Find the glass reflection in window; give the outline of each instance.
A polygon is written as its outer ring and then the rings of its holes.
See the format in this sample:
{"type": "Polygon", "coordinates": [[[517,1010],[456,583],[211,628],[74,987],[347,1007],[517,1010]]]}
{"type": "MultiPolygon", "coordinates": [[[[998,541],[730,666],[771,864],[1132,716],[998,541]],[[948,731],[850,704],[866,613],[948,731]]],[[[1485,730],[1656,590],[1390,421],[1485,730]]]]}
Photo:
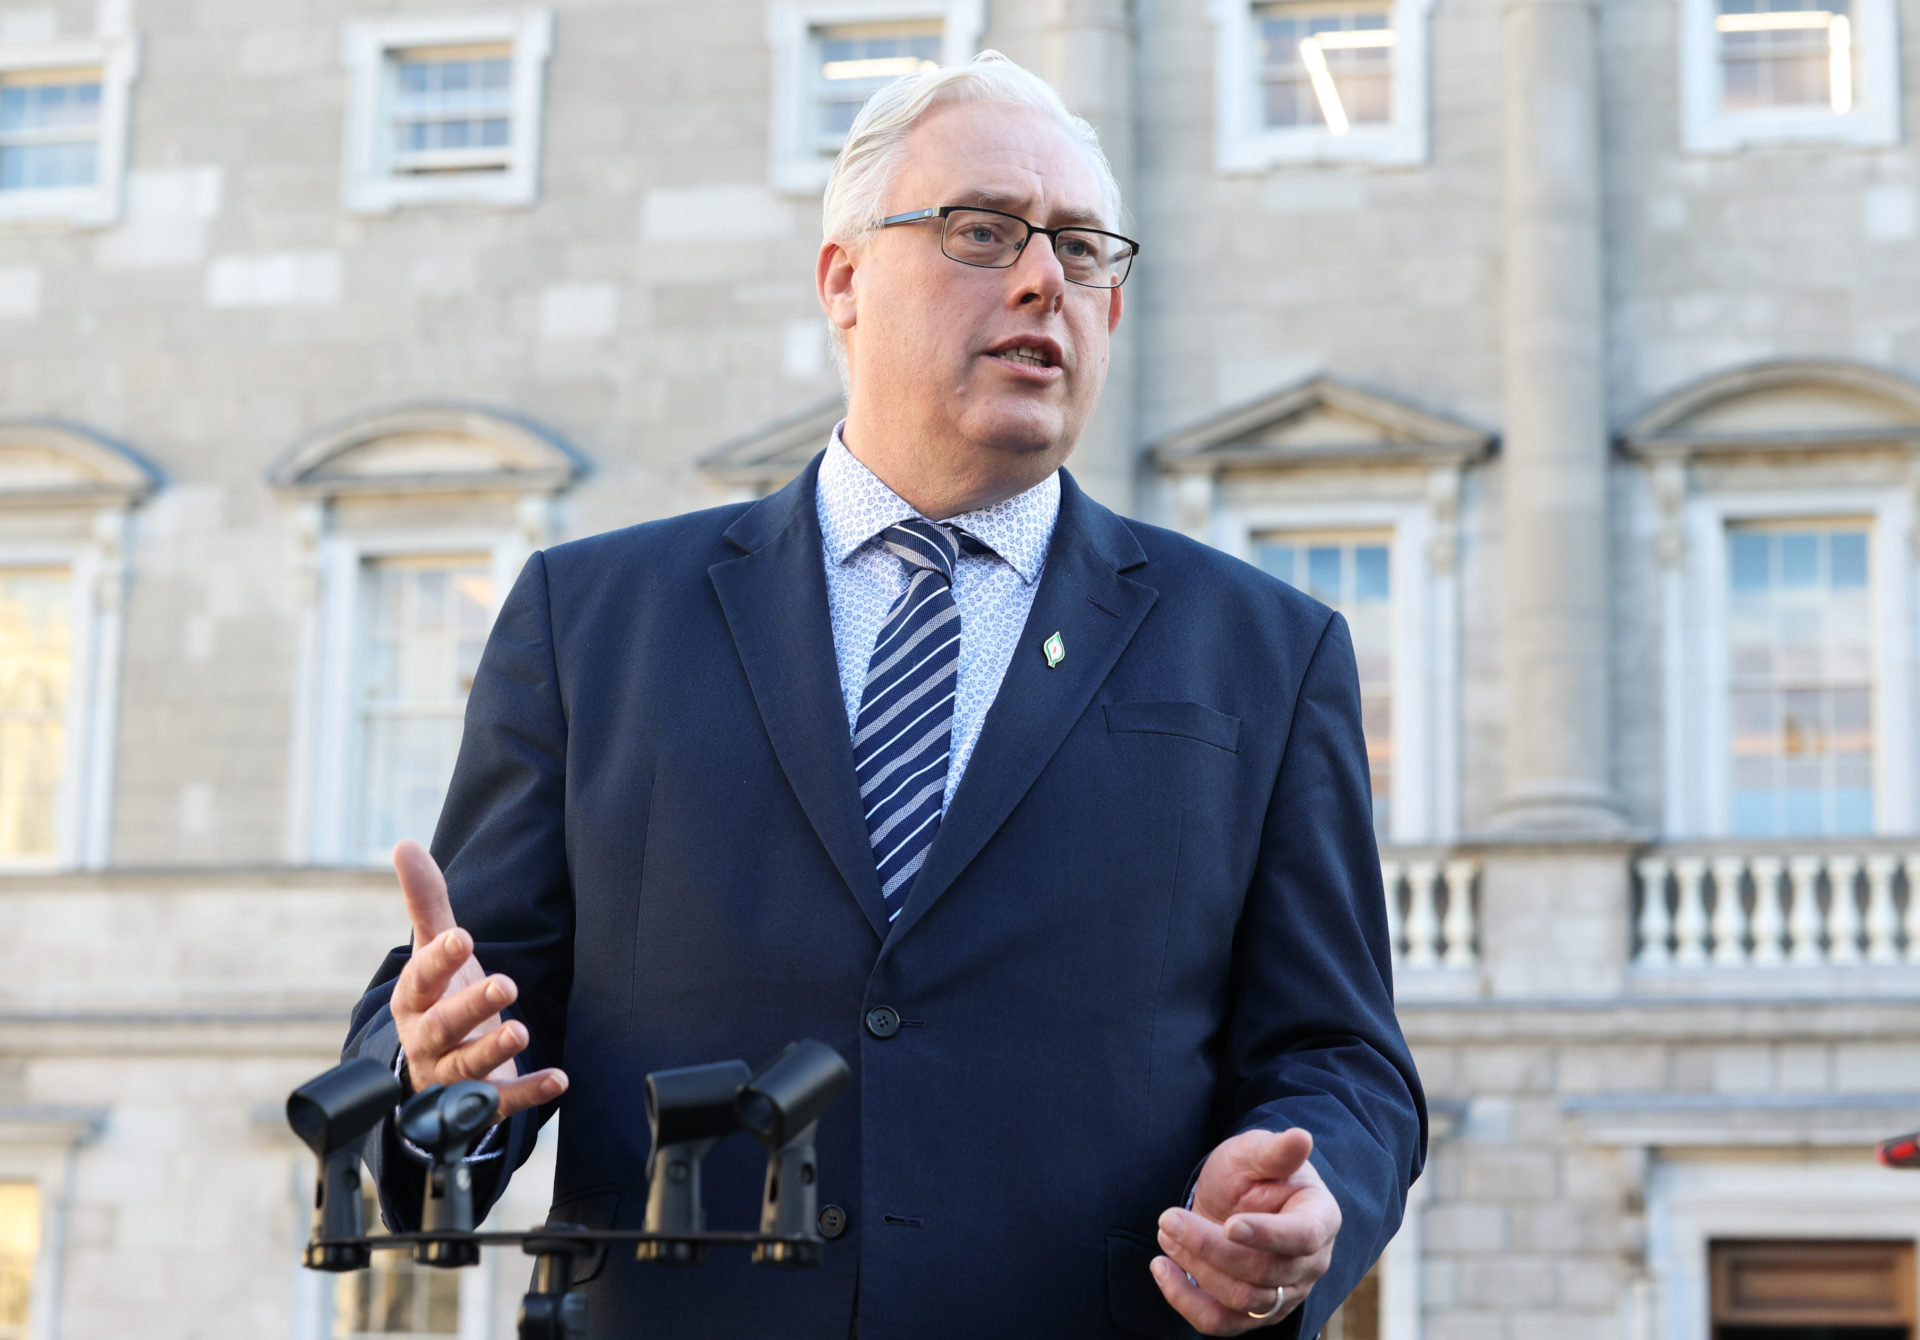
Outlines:
{"type": "Polygon", "coordinates": [[[1261,109],[1265,128],[1317,127],[1343,136],[1355,125],[1386,124],[1392,119],[1392,62],[1396,37],[1389,3],[1264,3],[1255,10],[1261,109]]]}
{"type": "Polygon", "coordinates": [[[70,574],[66,568],[0,568],[0,860],[52,860],[57,852],[57,817],[67,740],[67,708],[72,655],[70,574]]]}

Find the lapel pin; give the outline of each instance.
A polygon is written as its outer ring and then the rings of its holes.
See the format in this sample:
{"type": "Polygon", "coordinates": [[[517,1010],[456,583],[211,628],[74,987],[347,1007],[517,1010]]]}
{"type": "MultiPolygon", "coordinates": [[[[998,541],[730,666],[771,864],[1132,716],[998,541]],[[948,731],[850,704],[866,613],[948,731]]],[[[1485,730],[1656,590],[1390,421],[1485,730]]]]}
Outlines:
{"type": "Polygon", "coordinates": [[[1064,641],[1060,633],[1056,631],[1046,639],[1042,646],[1042,650],[1044,654],[1049,668],[1058,667],[1064,659],[1066,652],[1064,641]]]}

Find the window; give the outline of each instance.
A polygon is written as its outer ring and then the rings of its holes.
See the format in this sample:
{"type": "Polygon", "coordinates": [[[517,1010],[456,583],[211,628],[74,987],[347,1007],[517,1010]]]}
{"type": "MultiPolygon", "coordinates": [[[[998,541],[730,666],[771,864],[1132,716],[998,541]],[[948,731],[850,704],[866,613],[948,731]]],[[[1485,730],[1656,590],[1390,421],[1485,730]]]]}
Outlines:
{"type": "Polygon", "coordinates": [[[355,792],[361,799],[355,846],[369,862],[379,862],[400,838],[412,836],[424,842],[433,831],[460,744],[464,708],[495,608],[496,590],[490,554],[366,559],[361,575],[362,639],[355,658],[361,669],[358,707],[360,744],[355,792]]]}
{"type": "Polygon", "coordinates": [[[777,190],[814,192],[821,189],[856,114],[871,94],[890,80],[935,65],[960,63],[973,55],[983,22],[981,0],[773,0],[769,13],[769,36],[773,49],[772,179],[777,190]]]}
{"type": "Polygon", "coordinates": [[[1383,842],[1392,834],[1393,757],[1393,608],[1391,596],[1390,537],[1282,534],[1256,535],[1253,548],[1258,566],[1340,611],[1349,624],[1358,668],[1363,722],[1372,784],[1375,830],[1383,842]]]}
{"type": "Polygon", "coordinates": [[[1732,832],[1737,836],[1792,836],[1873,832],[1873,603],[1869,586],[1869,528],[1861,523],[1789,524],[1774,527],[1743,525],[1728,530],[1728,681],[1731,698],[1732,832]]]}
{"type": "Polygon", "coordinates": [[[0,1340],[27,1340],[36,1262],[40,1253],[41,1209],[39,1187],[33,1182],[0,1182],[0,1340]]]}
{"type": "Polygon", "coordinates": [[[136,70],[135,51],[129,38],[108,41],[52,43],[34,46],[0,46],[0,219],[56,219],[85,224],[109,224],[117,218],[123,172],[130,86],[136,70]]]}
{"type": "Polygon", "coordinates": [[[1709,1245],[1714,1340],[1913,1340],[1915,1316],[1914,1247],[1910,1241],[1875,1242],[1867,1241],[1717,1240],[1709,1245]]]}
{"type": "Polygon", "coordinates": [[[9,863],[52,862],[58,854],[58,818],[66,753],[68,704],[72,667],[72,609],[70,573],[64,568],[0,568],[0,860],[9,863]]]}
{"type": "Polygon", "coordinates": [[[1687,0],[1683,69],[1686,142],[1693,149],[1724,149],[1757,142],[1807,140],[1884,144],[1899,140],[1893,6],[1885,0],[1687,0]]]}
{"type": "Polygon", "coordinates": [[[551,40],[551,19],[545,11],[466,18],[442,16],[356,19],[348,23],[345,48],[351,74],[345,200],[350,211],[384,213],[405,204],[468,201],[506,205],[531,203],[537,192],[544,73],[551,40]]]}
{"type": "Polygon", "coordinates": [[[1216,162],[1221,171],[1260,171],[1283,163],[1354,161],[1392,165],[1424,162],[1426,155],[1426,0],[1212,0],[1216,29],[1216,162]]]}
{"type": "MultiPolygon", "coordinates": [[[[436,1340],[458,1340],[460,1333],[461,1276],[471,1273],[417,1265],[404,1250],[373,1252],[369,1269],[343,1274],[337,1278],[330,1340],[366,1340],[397,1335],[436,1340]]],[[[363,1187],[364,1221],[373,1226],[380,1222],[377,1199],[371,1187],[363,1187]]]]}

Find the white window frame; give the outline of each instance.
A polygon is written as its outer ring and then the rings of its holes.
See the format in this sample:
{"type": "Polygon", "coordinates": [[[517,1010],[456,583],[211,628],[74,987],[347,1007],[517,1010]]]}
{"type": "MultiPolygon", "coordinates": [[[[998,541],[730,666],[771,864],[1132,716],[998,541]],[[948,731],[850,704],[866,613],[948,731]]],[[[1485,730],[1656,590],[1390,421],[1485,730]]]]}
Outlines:
{"type": "MultiPolygon", "coordinates": [[[[354,800],[359,780],[361,737],[356,709],[363,668],[363,571],[366,563],[383,559],[483,553],[489,560],[496,593],[491,614],[496,617],[506,594],[533,549],[524,535],[496,530],[465,528],[438,530],[429,526],[402,531],[330,536],[321,541],[319,623],[310,732],[302,731],[296,740],[293,776],[312,775],[311,793],[296,792],[296,822],[289,827],[295,863],[377,867],[385,863],[385,855],[355,848],[354,800]]],[[[413,834],[424,846],[432,834],[413,834]]]]}
{"type": "Polygon", "coordinates": [[[1757,1157],[1752,1160],[1654,1160],[1648,1179],[1648,1261],[1655,1285],[1655,1330],[1667,1340],[1710,1340],[1709,1244],[1715,1239],[1852,1240],[1920,1240],[1920,1204],[1911,1191],[1912,1174],[1860,1162],[1825,1159],[1791,1163],[1757,1157]]]}
{"type": "Polygon", "coordinates": [[[1727,533],[1739,524],[1854,517],[1867,520],[1876,635],[1873,657],[1874,751],[1874,835],[1909,834],[1914,826],[1915,747],[1911,722],[1916,680],[1912,663],[1914,554],[1909,539],[1915,513],[1912,495],[1896,488],[1808,488],[1789,492],[1753,491],[1697,494],[1687,499],[1684,512],[1686,555],[1684,565],[1668,569],[1663,578],[1665,830],[1670,837],[1717,839],[1731,836],[1730,721],[1727,633],[1727,533]]]}
{"type": "Polygon", "coordinates": [[[1722,84],[1716,0],[1681,0],[1681,58],[1679,63],[1683,147],[1691,152],[1717,153],[1770,144],[1894,145],[1900,142],[1900,57],[1898,25],[1894,0],[1855,0],[1856,45],[1861,54],[1863,93],[1848,113],[1816,108],[1783,108],[1730,112],[1721,106],[1722,84]]]}
{"type": "Polygon", "coordinates": [[[506,207],[530,205],[537,199],[543,138],[544,78],[552,40],[552,11],[542,8],[497,13],[352,18],[345,23],[342,55],[351,77],[346,117],[345,209],[356,214],[383,214],[407,205],[470,202],[506,207]],[[387,71],[392,54],[412,48],[508,43],[512,50],[512,105],[508,166],[502,171],[449,172],[398,177],[389,170],[388,136],[391,126],[387,71]]]}
{"type": "Polygon", "coordinates": [[[1392,118],[1387,124],[1355,126],[1342,136],[1325,127],[1263,127],[1256,76],[1258,43],[1253,12],[1256,0],[1209,0],[1215,31],[1215,163],[1220,173],[1252,173],[1292,164],[1351,163],[1390,167],[1425,164],[1429,155],[1428,31],[1431,0],[1392,0],[1392,22],[1396,34],[1392,80],[1392,118]]]}
{"type": "Polygon", "coordinates": [[[39,1191],[41,1220],[39,1252],[35,1264],[27,1331],[28,1340],[55,1340],[61,1333],[61,1305],[64,1297],[63,1278],[68,1223],[74,1195],[79,1150],[99,1135],[108,1116],[103,1108],[26,1106],[0,1109],[0,1180],[35,1183],[39,1191]]]}
{"type": "Polygon", "coordinates": [[[125,174],[132,85],[139,72],[139,43],[133,34],[25,45],[0,44],[0,74],[34,70],[99,69],[101,82],[95,181],[91,186],[0,192],[0,223],[60,222],[85,227],[110,226],[120,218],[125,174]]]}
{"type": "Polygon", "coordinates": [[[937,21],[943,25],[942,65],[965,63],[976,51],[984,23],[984,0],[768,0],[767,37],[773,54],[770,141],[770,181],[776,191],[816,194],[825,186],[834,159],[815,152],[808,133],[812,87],[809,35],[814,27],[829,25],[937,21]]]}
{"type": "Polygon", "coordinates": [[[1422,500],[1365,502],[1254,504],[1222,509],[1216,517],[1213,545],[1252,563],[1256,533],[1374,531],[1387,534],[1393,599],[1392,736],[1391,827],[1386,839],[1396,845],[1443,843],[1455,838],[1459,802],[1457,776],[1457,577],[1437,571],[1429,558],[1436,530],[1430,505],[1422,500]]]}
{"type": "Polygon", "coordinates": [[[0,860],[0,872],[15,873],[104,868],[108,864],[115,737],[117,733],[118,679],[123,620],[120,595],[124,577],[121,554],[127,515],[119,509],[106,509],[96,515],[93,541],[46,542],[16,541],[0,543],[0,568],[63,568],[68,571],[71,651],[61,784],[56,801],[56,849],[50,858],[0,860]]]}

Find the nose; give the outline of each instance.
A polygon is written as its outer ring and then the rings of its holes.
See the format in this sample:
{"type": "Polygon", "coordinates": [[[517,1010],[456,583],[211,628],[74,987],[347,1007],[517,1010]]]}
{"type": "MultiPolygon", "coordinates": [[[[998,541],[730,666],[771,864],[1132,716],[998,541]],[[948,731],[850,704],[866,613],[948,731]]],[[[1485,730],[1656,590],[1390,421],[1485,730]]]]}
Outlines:
{"type": "Polygon", "coordinates": [[[1009,272],[1016,281],[1013,297],[1018,305],[1040,304],[1056,308],[1063,300],[1066,280],[1054,248],[1054,237],[1036,233],[1030,237],[1023,251],[1009,272]]]}

